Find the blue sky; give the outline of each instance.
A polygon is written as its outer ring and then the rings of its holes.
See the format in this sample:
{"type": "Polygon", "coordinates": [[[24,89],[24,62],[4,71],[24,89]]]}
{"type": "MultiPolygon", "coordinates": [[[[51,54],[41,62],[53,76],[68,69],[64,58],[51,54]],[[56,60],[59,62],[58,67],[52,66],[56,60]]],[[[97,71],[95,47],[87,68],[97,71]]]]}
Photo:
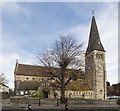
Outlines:
{"type": "Polygon", "coordinates": [[[9,86],[13,88],[14,86],[14,76],[15,60],[18,59],[18,62],[24,64],[32,64],[34,63],[34,59],[33,59],[36,54],[50,48],[51,44],[58,38],[58,36],[62,34],[65,35],[71,34],[70,35],[75,37],[79,44],[80,43],[85,42],[85,46],[84,48],[86,49],[87,44],[89,36],[89,33],[92,15],[92,10],[94,7],[95,11],[95,16],[102,43],[105,48],[106,52],[107,75],[107,80],[111,82],[112,83],[117,83],[118,81],[118,55],[118,34],[117,36],[118,32],[117,26],[118,22],[117,17],[118,19],[118,14],[117,10],[118,6],[117,3],[113,2],[75,2],[77,3],[71,2],[10,2],[12,3],[7,2],[2,4],[2,58],[1,56],[2,64],[2,71],[0,71],[5,73],[9,82],[9,86]]]}

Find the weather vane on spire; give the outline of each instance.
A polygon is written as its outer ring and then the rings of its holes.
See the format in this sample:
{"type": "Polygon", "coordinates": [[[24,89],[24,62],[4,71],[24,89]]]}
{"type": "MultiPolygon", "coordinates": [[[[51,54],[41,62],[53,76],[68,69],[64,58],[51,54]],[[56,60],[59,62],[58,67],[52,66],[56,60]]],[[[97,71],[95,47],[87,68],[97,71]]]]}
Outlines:
{"type": "Polygon", "coordinates": [[[93,16],[94,14],[94,9],[93,7],[92,14],[93,16]]]}

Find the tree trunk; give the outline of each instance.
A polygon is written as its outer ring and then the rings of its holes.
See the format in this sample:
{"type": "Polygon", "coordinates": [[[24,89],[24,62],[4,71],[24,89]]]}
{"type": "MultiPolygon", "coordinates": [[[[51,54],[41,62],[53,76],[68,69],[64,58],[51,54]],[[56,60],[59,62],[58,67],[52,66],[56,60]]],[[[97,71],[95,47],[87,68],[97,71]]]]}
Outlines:
{"type": "Polygon", "coordinates": [[[61,73],[62,76],[61,81],[61,98],[60,99],[61,103],[66,103],[67,101],[67,99],[65,97],[65,82],[64,77],[65,79],[64,75],[65,76],[64,74],[65,70],[62,70],[61,73]]]}
{"type": "Polygon", "coordinates": [[[61,103],[66,103],[65,92],[65,87],[62,87],[61,90],[61,98],[60,99],[61,103]]]}

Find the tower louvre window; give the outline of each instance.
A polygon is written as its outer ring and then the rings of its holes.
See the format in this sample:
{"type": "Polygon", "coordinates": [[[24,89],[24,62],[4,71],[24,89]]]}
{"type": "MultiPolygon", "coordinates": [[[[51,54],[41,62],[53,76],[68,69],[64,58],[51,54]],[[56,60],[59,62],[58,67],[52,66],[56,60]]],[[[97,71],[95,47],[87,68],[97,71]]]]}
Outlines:
{"type": "Polygon", "coordinates": [[[96,56],[97,59],[103,59],[103,54],[101,54],[97,53],[96,56]]]}
{"type": "Polygon", "coordinates": [[[98,60],[98,56],[99,56],[97,52],[96,57],[98,60]]]}
{"type": "Polygon", "coordinates": [[[91,59],[93,59],[93,55],[91,55],[91,59]]]}
{"type": "Polygon", "coordinates": [[[103,59],[103,54],[101,54],[101,59],[103,59]]]}

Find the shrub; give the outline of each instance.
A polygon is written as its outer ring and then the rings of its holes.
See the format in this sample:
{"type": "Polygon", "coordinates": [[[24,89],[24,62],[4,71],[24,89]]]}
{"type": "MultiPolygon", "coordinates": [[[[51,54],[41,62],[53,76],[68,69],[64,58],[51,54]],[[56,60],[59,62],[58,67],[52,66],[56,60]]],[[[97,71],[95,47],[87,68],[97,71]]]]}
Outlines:
{"type": "Polygon", "coordinates": [[[9,97],[9,96],[8,92],[2,92],[2,99],[8,99],[9,97]]]}
{"type": "Polygon", "coordinates": [[[119,104],[120,106],[120,98],[117,99],[117,104],[119,104]]]}
{"type": "Polygon", "coordinates": [[[44,98],[46,96],[42,93],[44,92],[37,91],[33,93],[31,97],[35,97],[44,98]]]}
{"type": "Polygon", "coordinates": [[[9,96],[14,96],[14,91],[11,89],[9,89],[9,96]]]}

